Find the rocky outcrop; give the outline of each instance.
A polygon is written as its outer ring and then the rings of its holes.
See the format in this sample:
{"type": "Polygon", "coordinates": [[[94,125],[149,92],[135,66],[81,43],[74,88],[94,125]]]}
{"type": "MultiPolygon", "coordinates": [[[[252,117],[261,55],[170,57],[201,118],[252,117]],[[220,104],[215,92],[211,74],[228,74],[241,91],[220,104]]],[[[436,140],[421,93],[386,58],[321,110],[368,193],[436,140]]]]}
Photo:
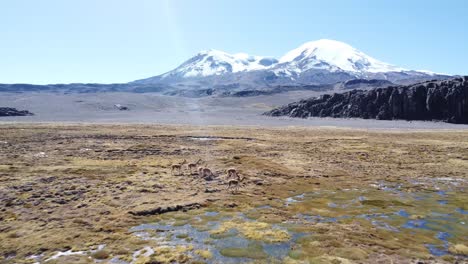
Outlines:
{"type": "Polygon", "coordinates": [[[468,76],[442,81],[431,81],[405,86],[392,86],[365,91],[361,90],[355,90],[340,94],[326,95],[316,98],[307,99],[274,109],[264,114],[271,116],[286,116],[303,118],[312,117],[323,117],[356,118],[390,120],[394,119],[413,120],[438,120],[453,123],[468,124],[468,76]]]}
{"type": "Polygon", "coordinates": [[[114,107],[119,110],[124,111],[130,110],[129,109],[129,107],[119,104],[114,104],[114,107]]]}
{"type": "Polygon", "coordinates": [[[360,89],[364,89],[366,90],[376,88],[384,88],[395,84],[387,80],[373,79],[352,79],[354,80],[349,80],[335,85],[335,89],[347,90],[360,89]]]}
{"type": "Polygon", "coordinates": [[[6,107],[0,107],[0,117],[5,116],[30,116],[34,114],[26,110],[18,110],[14,108],[6,107]]]}

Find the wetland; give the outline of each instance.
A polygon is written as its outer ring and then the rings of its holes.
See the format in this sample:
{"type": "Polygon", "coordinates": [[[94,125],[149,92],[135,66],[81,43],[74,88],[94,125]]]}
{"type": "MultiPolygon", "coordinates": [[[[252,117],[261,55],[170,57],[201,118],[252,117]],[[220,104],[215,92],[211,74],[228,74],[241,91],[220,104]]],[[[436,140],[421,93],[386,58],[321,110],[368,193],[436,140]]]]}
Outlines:
{"type": "Polygon", "coordinates": [[[241,263],[467,263],[468,253],[468,132],[463,130],[377,130],[306,127],[266,127],[112,124],[1,124],[0,132],[0,263],[241,263]],[[171,175],[171,166],[185,160],[193,162],[199,160],[214,172],[211,180],[202,179],[183,166],[181,175],[171,175]],[[235,167],[244,178],[238,191],[227,190],[226,169],[235,167]]]}

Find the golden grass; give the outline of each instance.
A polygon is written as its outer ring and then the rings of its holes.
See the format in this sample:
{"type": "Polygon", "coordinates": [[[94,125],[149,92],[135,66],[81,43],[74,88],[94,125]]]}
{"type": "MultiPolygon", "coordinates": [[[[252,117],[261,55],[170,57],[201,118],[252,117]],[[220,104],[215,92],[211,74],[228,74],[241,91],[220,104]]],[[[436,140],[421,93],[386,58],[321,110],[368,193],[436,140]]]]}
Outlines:
{"type": "MultiPolygon", "coordinates": [[[[278,223],[292,216],[281,210],[282,203],[275,200],[306,192],[322,190],[363,189],[380,180],[398,183],[408,179],[448,177],[467,180],[468,174],[468,131],[415,132],[396,132],[315,128],[291,128],[163,126],[155,125],[75,125],[21,124],[1,126],[1,139],[10,143],[0,148],[0,182],[1,205],[0,262],[24,260],[27,256],[43,252],[47,257],[57,251],[72,248],[88,248],[93,245],[106,244],[106,250],[109,254],[129,257],[130,253],[151,243],[137,239],[127,231],[130,227],[157,220],[157,216],[132,216],[130,211],[172,206],[186,203],[197,202],[217,211],[244,210],[256,205],[268,204],[279,211],[249,215],[266,227],[232,224],[247,236],[258,240],[283,241],[287,236],[279,230],[271,231],[271,223],[278,223]],[[203,158],[203,164],[224,178],[226,168],[235,167],[248,179],[238,195],[224,190],[226,186],[202,181],[188,174],[186,168],[183,176],[172,176],[169,169],[172,164],[183,160],[194,161],[203,158]],[[186,136],[212,136],[233,138],[202,141],[192,139],[186,136]],[[34,157],[37,152],[45,152],[48,157],[34,157]],[[255,184],[252,179],[262,180],[262,185],[255,184]],[[217,191],[205,194],[207,187],[217,191]],[[7,261],[5,257],[13,254],[14,258],[7,261]]],[[[339,260],[348,250],[358,258],[366,254],[349,245],[339,245],[343,234],[347,234],[349,240],[364,245],[372,244],[391,255],[405,247],[404,242],[392,240],[396,236],[372,230],[380,239],[365,237],[372,227],[363,222],[360,229],[347,229],[355,226],[351,221],[341,225],[287,226],[292,229],[331,234],[329,246],[343,249],[334,253],[320,246],[320,251],[337,256],[323,256],[312,259],[298,252],[291,254],[290,261],[299,258],[318,263],[339,260]]],[[[329,197],[323,196],[312,200],[315,210],[326,216],[335,217],[341,211],[328,208],[329,197]]],[[[158,261],[188,261],[183,249],[177,254],[164,254],[150,257],[158,261]]],[[[381,197],[372,202],[376,209],[385,211],[390,206],[401,206],[388,197],[381,197]]],[[[453,199],[454,205],[466,210],[466,195],[453,199]]],[[[292,205],[292,213],[311,208],[312,204],[292,205]]],[[[191,221],[183,212],[176,219],[180,225],[191,221]]],[[[422,255],[425,249],[413,242],[414,252],[422,255]]],[[[421,235],[414,240],[431,242],[432,238],[421,235]]],[[[235,249],[231,249],[225,254],[245,254],[235,249]]],[[[424,209],[414,209],[411,213],[424,215],[424,209]]],[[[318,246],[312,243],[303,246],[313,248],[318,246]]],[[[202,221],[197,227],[204,229],[202,221]]],[[[402,240],[409,238],[401,235],[402,240]]]]}

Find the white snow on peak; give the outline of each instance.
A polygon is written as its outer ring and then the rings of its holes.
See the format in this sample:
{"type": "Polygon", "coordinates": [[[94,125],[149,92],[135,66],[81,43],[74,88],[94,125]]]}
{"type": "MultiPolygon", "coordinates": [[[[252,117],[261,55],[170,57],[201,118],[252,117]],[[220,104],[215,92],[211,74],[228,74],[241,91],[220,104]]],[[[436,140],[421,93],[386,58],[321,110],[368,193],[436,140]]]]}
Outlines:
{"type": "MultiPolygon", "coordinates": [[[[314,69],[332,72],[345,72],[353,74],[356,76],[366,77],[370,73],[406,72],[411,70],[409,70],[386,63],[369,56],[357,49],[345,43],[339,41],[326,39],[308,42],[295,49],[288,52],[279,60],[269,57],[254,56],[244,53],[231,54],[217,50],[208,50],[200,52],[175,69],[162,75],[161,77],[203,77],[215,75],[221,75],[229,73],[244,72],[259,70],[270,70],[279,75],[286,75],[292,78],[308,70],[314,69]]],[[[423,74],[436,74],[428,71],[413,71],[423,74]]]]}
{"type": "Polygon", "coordinates": [[[299,73],[311,69],[326,69],[332,71],[343,71],[359,73],[368,72],[374,73],[381,72],[396,72],[405,71],[405,69],[386,63],[377,60],[369,56],[345,43],[333,40],[323,39],[316,41],[308,42],[293,50],[285,54],[278,62],[283,66],[279,69],[285,73],[290,72],[299,73]]]}
{"type": "Polygon", "coordinates": [[[201,77],[213,75],[220,75],[226,73],[232,73],[246,71],[265,69],[278,61],[276,59],[257,56],[252,56],[245,53],[230,54],[219,50],[208,50],[200,52],[174,70],[163,75],[163,77],[171,75],[181,75],[185,77],[201,77]]]}

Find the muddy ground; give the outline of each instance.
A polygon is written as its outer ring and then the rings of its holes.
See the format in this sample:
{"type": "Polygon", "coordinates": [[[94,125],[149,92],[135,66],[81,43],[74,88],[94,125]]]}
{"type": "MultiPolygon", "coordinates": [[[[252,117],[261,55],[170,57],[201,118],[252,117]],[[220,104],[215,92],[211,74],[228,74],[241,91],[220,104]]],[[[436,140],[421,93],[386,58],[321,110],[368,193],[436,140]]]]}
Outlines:
{"type": "Polygon", "coordinates": [[[466,263],[468,252],[468,195],[466,191],[468,176],[468,132],[452,130],[438,131],[371,131],[355,129],[230,127],[208,126],[9,124],[8,124],[0,126],[0,263],[196,263],[252,262],[257,263],[441,263],[466,263]],[[200,165],[214,170],[215,178],[208,181],[190,173],[184,164],[181,175],[171,175],[171,165],[184,161],[193,162],[202,159],[200,165]],[[227,190],[226,169],[235,167],[244,178],[238,191],[227,190]]]}

